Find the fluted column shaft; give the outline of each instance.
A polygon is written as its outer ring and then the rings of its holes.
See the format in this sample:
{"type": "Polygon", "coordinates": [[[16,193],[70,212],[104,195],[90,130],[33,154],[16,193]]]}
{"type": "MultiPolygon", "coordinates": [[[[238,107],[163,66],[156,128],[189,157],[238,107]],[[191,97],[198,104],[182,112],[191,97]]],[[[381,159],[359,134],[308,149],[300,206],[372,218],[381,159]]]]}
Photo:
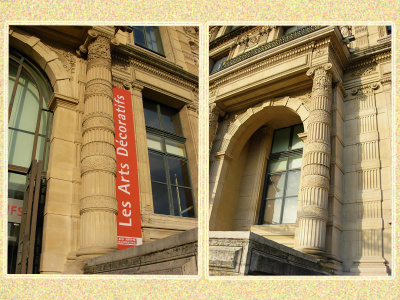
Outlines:
{"type": "Polygon", "coordinates": [[[307,131],[307,140],[305,146],[303,158],[302,180],[300,196],[301,206],[298,219],[299,233],[297,245],[297,249],[303,252],[314,255],[321,258],[325,258],[326,225],[328,218],[328,198],[330,175],[330,160],[331,148],[330,144],[331,120],[330,114],[332,98],[332,76],[328,70],[332,67],[330,63],[319,67],[311,69],[307,72],[308,76],[314,76],[313,80],[312,95],[307,131]]]}
{"type": "Polygon", "coordinates": [[[117,234],[116,217],[118,210],[118,206],[115,192],[116,162],[114,139],[113,100],[111,69],[111,61],[110,38],[90,29],[89,34],[95,39],[88,47],[87,80],[84,97],[84,115],[82,123],[82,131],[83,141],[81,155],[82,195],[80,202],[81,228],[81,246],[77,254],[80,259],[86,259],[117,250],[117,234]]]}

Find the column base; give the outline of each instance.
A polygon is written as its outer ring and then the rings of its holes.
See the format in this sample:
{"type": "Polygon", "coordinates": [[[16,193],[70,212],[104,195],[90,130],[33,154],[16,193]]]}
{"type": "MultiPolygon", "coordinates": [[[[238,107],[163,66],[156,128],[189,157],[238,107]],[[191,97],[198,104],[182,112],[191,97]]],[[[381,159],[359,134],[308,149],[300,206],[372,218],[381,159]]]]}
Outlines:
{"type": "Polygon", "coordinates": [[[385,261],[382,257],[361,257],[363,258],[356,259],[354,262],[353,267],[350,268],[350,271],[351,275],[370,276],[387,276],[389,275],[385,261]]]}
{"type": "Polygon", "coordinates": [[[85,261],[92,258],[99,256],[117,251],[118,251],[118,248],[117,247],[113,248],[113,247],[108,248],[104,247],[86,247],[79,249],[76,254],[78,260],[85,261]]]}
{"type": "Polygon", "coordinates": [[[326,253],[325,251],[318,248],[296,248],[296,250],[300,251],[307,254],[311,255],[317,258],[318,259],[322,260],[326,260],[326,253]]]}

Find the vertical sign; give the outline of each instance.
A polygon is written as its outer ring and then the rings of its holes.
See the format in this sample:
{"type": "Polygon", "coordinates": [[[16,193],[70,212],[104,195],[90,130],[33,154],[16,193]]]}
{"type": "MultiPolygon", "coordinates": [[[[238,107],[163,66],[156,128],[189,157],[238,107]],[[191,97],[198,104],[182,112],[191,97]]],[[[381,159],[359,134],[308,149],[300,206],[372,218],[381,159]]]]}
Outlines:
{"type": "Polygon", "coordinates": [[[117,229],[118,243],[118,248],[121,250],[142,244],[141,223],[139,193],[138,172],[134,130],[133,115],[130,91],[115,87],[113,87],[113,114],[115,125],[115,137],[114,142],[116,150],[117,173],[116,182],[116,197],[118,201],[117,229]]]}

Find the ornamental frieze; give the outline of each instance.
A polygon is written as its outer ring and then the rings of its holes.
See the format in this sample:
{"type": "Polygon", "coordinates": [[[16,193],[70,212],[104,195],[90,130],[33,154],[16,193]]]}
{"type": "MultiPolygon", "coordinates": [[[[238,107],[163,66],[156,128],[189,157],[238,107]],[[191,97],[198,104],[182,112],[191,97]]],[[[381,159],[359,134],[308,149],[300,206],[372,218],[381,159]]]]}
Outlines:
{"type": "Polygon", "coordinates": [[[136,69],[136,68],[151,74],[152,75],[161,78],[170,82],[176,85],[178,85],[184,87],[185,89],[192,90],[197,87],[196,86],[196,85],[177,76],[169,72],[167,72],[149,64],[143,62],[136,59],[132,58],[130,62],[131,66],[136,69]]]}
{"type": "Polygon", "coordinates": [[[257,62],[250,65],[228,75],[220,79],[213,81],[210,85],[210,89],[214,89],[219,86],[223,85],[226,82],[230,82],[242,77],[250,75],[258,72],[262,70],[293,58],[303,55],[312,51],[315,43],[314,41],[306,44],[292,49],[274,56],[268,58],[257,62]]]}

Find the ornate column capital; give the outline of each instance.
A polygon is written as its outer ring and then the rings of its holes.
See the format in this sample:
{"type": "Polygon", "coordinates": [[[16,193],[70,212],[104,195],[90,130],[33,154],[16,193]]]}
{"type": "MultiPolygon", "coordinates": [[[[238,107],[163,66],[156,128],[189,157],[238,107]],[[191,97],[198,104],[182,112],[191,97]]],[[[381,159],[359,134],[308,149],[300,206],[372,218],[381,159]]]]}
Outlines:
{"type": "Polygon", "coordinates": [[[133,90],[136,91],[142,92],[142,91],[144,87],[143,85],[136,81],[133,81],[131,84],[133,90]]]}
{"type": "Polygon", "coordinates": [[[315,76],[324,74],[329,72],[330,74],[332,71],[332,65],[331,63],[327,63],[325,64],[310,68],[306,73],[307,76],[315,76]]]}

